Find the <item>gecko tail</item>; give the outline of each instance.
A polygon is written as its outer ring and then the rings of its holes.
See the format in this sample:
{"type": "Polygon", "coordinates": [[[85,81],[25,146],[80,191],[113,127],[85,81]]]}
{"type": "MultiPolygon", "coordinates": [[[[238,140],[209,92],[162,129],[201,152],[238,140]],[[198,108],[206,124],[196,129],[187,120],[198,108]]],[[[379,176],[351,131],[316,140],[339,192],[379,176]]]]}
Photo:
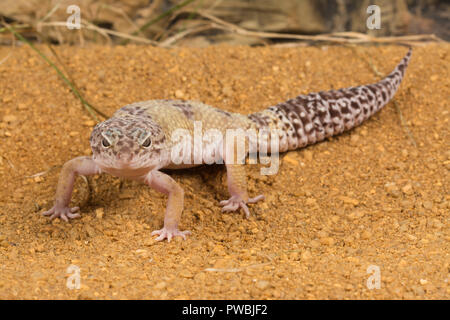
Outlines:
{"type": "Polygon", "coordinates": [[[410,48],[406,55],[391,73],[380,81],[372,84],[336,90],[318,92],[299,96],[256,113],[251,114],[247,117],[254,122],[258,130],[264,130],[279,129],[279,151],[282,152],[307,146],[356,127],[369,118],[387,104],[394,96],[400,85],[411,57],[412,49],[410,48]]]}

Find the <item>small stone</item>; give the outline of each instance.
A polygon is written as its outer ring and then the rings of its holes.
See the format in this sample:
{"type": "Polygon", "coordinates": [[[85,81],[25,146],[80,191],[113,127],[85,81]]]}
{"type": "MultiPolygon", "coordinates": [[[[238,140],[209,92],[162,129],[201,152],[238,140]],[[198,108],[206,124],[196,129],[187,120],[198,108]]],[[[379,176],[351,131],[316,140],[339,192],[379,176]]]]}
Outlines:
{"type": "Polygon", "coordinates": [[[401,152],[402,156],[406,158],[407,156],[408,158],[408,150],[407,149],[403,149],[401,152]]]}
{"type": "Polygon", "coordinates": [[[231,87],[227,86],[225,86],[224,88],[223,86],[222,93],[226,96],[232,96],[234,92],[233,91],[231,87]]]}
{"type": "Polygon", "coordinates": [[[18,110],[23,110],[27,109],[27,105],[23,103],[19,103],[18,106],[18,110]]]}
{"type": "Polygon", "coordinates": [[[424,201],[423,203],[423,207],[428,210],[431,210],[433,207],[433,203],[430,201],[424,201]]]}
{"type": "Polygon", "coordinates": [[[85,229],[87,234],[88,234],[89,237],[95,237],[96,235],[96,233],[92,227],[88,225],[86,225],[85,229]]]}
{"type": "Polygon", "coordinates": [[[95,121],[91,120],[88,120],[82,123],[84,124],[82,125],[90,127],[96,126],[94,125],[96,124],[95,121]]]}
{"type": "Polygon", "coordinates": [[[284,158],[283,156],[283,161],[284,161],[291,164],[295,166],[299,166],[299,165],[298,161],[287,155],[284,158]]]}
{"type": "Polygon", "coordinates": [[[263,290],[267,289],[270,285],[271,284],[267,281],[263,280],[259,280],[258,282],[257,280],[256,287],[259,289],[263,290]]]}
{"type": "Polygon", "coordinates": [[[44,179],[40,176],[36,176],[35,178],[34,176],[34,181],[38,183],[42,182],[43,180],[44,179]]]}
{"type": "Polygon", "coordinates": [[[307,150],[303,152],[303,157],[304,155],[305,160],[310,161],[312,161],[313,157],[313,153],[311,151],[307,150]]]}
{"type": "Polygon", "coordinates": [[[409,184],[405,185],[402,189],[402,192],[407,195],[409,195],[413,194],[413,189],[411,184],[409,184]]]}
{"type": "Polygon", "coordinates": [[[320,246],[320,242],[317,240],[313,240],[310,242],[310,246],[313,248],[319,248],[320,246]]]}
{"type": "Polygon", "coordinates": [[[197,282],[201,282],[205,281],[206,277],[206,274],[203,272],[199,272],[201,273],[197,273],[194,277],[194,280],[197,282]]]}
{"type": "Polygon", "coordinates": [[[192,273],[186,270],[182,270],[179,274],[181,277],[186,278],[192,278],[195,276],[192,273]]]}
{"type": "Polygon", "coordinates": [[[430,80],[434,82],[435,81],[439,79],[439,76],[436,74],[435,74],[431,76],[430,79],[430,80]]]}
{"type": "Polygon", "coordinates": [[[348,217],[349,219],[354,220],[354,219],[358,219],[364,216],[364,211],[362,210],[356,210],[352,212],[348,215],[348,217]]]}
{"type": "Polygon", "coordinates": [[[123,190],[119,195],[119,199],[123,199],[122,200],[126,199],[130,199],[134,198],[134,195],[132,190],[123,190]]]}
{"type": "Polygon", "coordinates": [[[310,251],[309,250],[305,250],[301,255],[301,259],[305,261],[311,259],[312,255],[310,251]]]}
{"type": "Polygon", "coordinates": [[[359,135],[356,134],[352,134],[350,140],[350,141],[353,145],[357,144],[357,143],[360,139],[359,135]]]}
{"type": "Polygon", "coordinates": [[[160,282],[154,286],[154,289],[160,290],[165,288],[166,286],[166,282],[162,281],[163,282],[160,282]]]}
{"type": "Polygon", "coordinates": [[[7,123],[11,123],[17,121],[17,117],[14,115],[6,115],[4,116],[2,121],[7,123]]]}
{"type": "Polygon", "coordinates": [[[350,204],[354,206],[357,206],[359,203],[360,202],[356,199],[345,196],[340,196],[339,199],[343,201],[346,204],[350,204]]]}
{"type": "Polygon", "coordinates": [[[328,245],[330,246],[334,244],[334,239],[331,237],[324,237],[326,238],[321,238],[320,241],[320,243],[324,245],[328,245]]]}
{"type": "Polygon", "coordinates": [[[184,95],[183,91],[179,90],[176,90],[175,93],[175,97],[179,99],[183,98],[184,96],[184,95]]]}
{"type": "Polygon", "coordinates": [[[386,192],[390,195],[394,197],[398,197],[400,194],[399,189],[394,182],[388,182],[390,183],[386,183],[384,187],[385,187],[386,192]]]}
{"type": "Polygon", "coordinates": [[[307,198],[305,202],[306,205],[309,206],[314,206],[316,203],[316,199],[312,198],[307,198]]]}
{"type": "Polygon", "coordinates": [[[425,285],[429,282],[425,279],[420,279],[420,283],[421,285],[425,285]]]}
{"type": "Polygon", "coordinates": [[[367,231],[369,230],[364,230],[361,234],[361,239],[367,240],[368,239],[372,236],[371,232],[367,231]]]}
{"type": "Polygon", "coordinates": [[[71,131],[69,134],[70,137],[74,137],[80,134],[78,133],[80,132],[75,131],[71,131]]]}
{"type": "Polygon", "coordinates": [[[98,208],[95,210],[96,218],[98,219],[102,219],[104,215],[104,209],[102,208],[98,208]]]}
{"type": "Polygon", "coordinates": [[[274,72],[278,72],[280,70],[279,66],[273,66],[272,69],[274,72]]]}
{"type": "Polygon", "coordinates": [[[320,231],[319,231],[317,235],[318,235],[319,238],[324,238],[328,236],[328,233],[326,231],[322,230],[320,231]]]}

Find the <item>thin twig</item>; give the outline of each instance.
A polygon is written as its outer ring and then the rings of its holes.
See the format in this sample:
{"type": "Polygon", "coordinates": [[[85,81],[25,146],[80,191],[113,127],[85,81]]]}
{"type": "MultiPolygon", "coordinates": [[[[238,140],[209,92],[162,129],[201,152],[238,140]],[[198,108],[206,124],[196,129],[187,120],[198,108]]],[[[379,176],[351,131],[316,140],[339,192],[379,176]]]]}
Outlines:
{"type": "MultiPolygon", "coordinates": [[[[167,16],[171,15],[174,12],[181,9],[182,8],[195,1],[197,0],[186,0],[172,7],[153,19],[152,19],[139,28],[139,30],[132,33],[132,37],[139,33],[137,32],[142,32],[149,28],[152,25],[158,22],[167,16]]],[[[121,43],[123,44],[127,44],[128,42],[129,41],[125,41],[121,43]]]]}
{"type": "Polygon", "coordinates": [[[201,25],[190,28],[180,32],[170,37],[159,43],[159,46],[163,47],[167,47],[171,46],[176,42],[190,34],[201,32],[207,30],[214,28],[214,26],[210,24],[206,24],[208,25],[201,25]]]}
{"type": "Polygon", "coordinates": [[[46,20],[52,16],[56,11],[59,7],[61,3],[62,0],[58,0],[54,7],[46,14],[43,18],[39,19],[39,22],[42,22],[46,20]]]}
{"type": "MultiPolygon", "coordinates": [[[[123,9],[117,8],[113,6],[106,4],[102,4],[99,9],[103,9],[104,8],[109,10],[115,13],[122,15],[123,18],[139,33],[143,36],[142,32],[139,29],[139,28],[134,22],[126,13],[123,9]]],[[[152,6],[154,3],[153,1],[152,6]]]]}
{"type": "MultiPolygon", "coordinates": [[[[407,43],[409,44],[416,41],[444,41],[433,34],[427,35],[414,35],[390,37],[373,37],[366,34],[354,32],[343,32],[315,35],[304,35],[267,32],[260,32],[248,30],[226,21],[219,18],[204,11],[197,11],[195,13],[216,23],[217,28],[243,35],[255,37],[268,38],[291,39],[310,41],[320,41],[340,43],[407,43]]],[[[186,9],[179,13],[190,12],[186,9]]]]}
{"type": "MultiPolygon", "coordinates": [[[[130,35],[125,33],[115,31],[99,27],[92,24],[87,25],[83,22],[82,21],[81,26],[81,27],[86,29],[93,30],[99,32],[100,29],[103,33],[108,34],[122,38],[123,38],[136,41],[136,42],[140,42],[157,46],[159,44],[158,43],[149,39],[144,38],[130,35]]],[[[57,21],[53,22],[46,22],[40,24],[43,26],[51,26],[66,27],[66,22],[60,21],[57,21]]]]}

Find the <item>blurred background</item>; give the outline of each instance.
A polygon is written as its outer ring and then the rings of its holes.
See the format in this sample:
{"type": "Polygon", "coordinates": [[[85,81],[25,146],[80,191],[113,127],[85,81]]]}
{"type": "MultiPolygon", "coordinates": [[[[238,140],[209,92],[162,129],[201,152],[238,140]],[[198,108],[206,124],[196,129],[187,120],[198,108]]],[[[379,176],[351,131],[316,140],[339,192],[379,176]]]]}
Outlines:
{"type": "MultiPolygon", "coordinates": [[[[218,43],[253,45],[277,43],[297,40],[287,35],[317,35],[352,31],[378,37],[420,34],[434,34],[438,37],[448,41],[450,37],[450,1],[446,0],[358,0],[178,0],[8,0],[0,0],[0,16],[3,22],[15,26],[27,38],[36,41],[49,41],[56,44],[79,44],[83,45],[87,42],[121,44],[130,42],[139,43],[151,43],[163,46],[189,46],[200,47],[218,43]],[[68,6],[74,4],[80,7],[82,30],[69,30],[64,24],[70,15],[66,11],[68,6]],[[369,15],[366,11],[368,6],[375,4],[381,8],[381,28],[377,30],[369,30],[365,24],[369,15]]],[[[2,28],[0,39],[3,44],[11,44],[12,36],[2,28]]]]}

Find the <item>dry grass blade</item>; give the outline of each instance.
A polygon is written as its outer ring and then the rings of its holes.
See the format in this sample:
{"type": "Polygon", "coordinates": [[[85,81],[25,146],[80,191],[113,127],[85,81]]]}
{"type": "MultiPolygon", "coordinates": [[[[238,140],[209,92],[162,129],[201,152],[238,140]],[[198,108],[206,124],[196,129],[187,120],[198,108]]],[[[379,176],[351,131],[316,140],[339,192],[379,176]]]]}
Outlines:
{"type": "Polygon", "coordinates": [[[187,29],[176,34],[170,37],[159,43],[159,46],[164,47],[169,47],[173,45],[174,43],[187,36],[191,34],[192,34],[208,30],[214,28],[214,25],[210,24],[205,24],[207,25],[200,25],[187,29]]]}
{"type": "Polygon", "coordinates": [[[2,23],[20,40],[28,45],[44,60],[52,67],[63,80],[71,89],[75,95],[81,102],[84,107],[95,121],[98,121],[98,119],[94,111],[96,111],[92,107],[82,96],[79,92],[74,86],[52,61],[38,49],[29,41],[16,31],[14,27],[7,24],[4,22],[2,23]]]}
{"type": "Polygon", "coordinates": [[[111,11],[120,15],[134,28],[137,33],[141,33],[141,35],[143,35],[139,28],[133,21],[125,12],[123,9],[119,8],[106,4],[102,4],[100,7],[100,9],[106,9],[111,11]]]}
{"type": "MultiPolygon", "coordinates": [[[[133,36],[128,34],[107,29],[96,26],[90,23],[86,24],[84,20],[83,22],[82,20],[81,27],[86,29],[95,31],[100,32],[100,30],[103,35],[111,35],[122,38],[139,42],[153,45],[158,46],[158,42],[152,41],[152,40],[136,36],[133,36]]],[[[66,22],[60,21],[56,21],[54,22],[46,22],[39,24],[42,26],[46,26],[50,27],[54,26],[61,27],[66,27],[66,22]]]]}
{"type": "MultiPolygon", "coordinates": [[[[144,31],[150,27],[152,25],[158,22],[164,18],[181,9],[196,0],[186,0],[172,7],[153,19],[152,19],[139,28],[139,30],[132,33],[132,36],[134,36],[140,32],[144,31]]],[[[129,42],[128,41],[125,41],[121,44],[125,44],[129,42]]]]}

